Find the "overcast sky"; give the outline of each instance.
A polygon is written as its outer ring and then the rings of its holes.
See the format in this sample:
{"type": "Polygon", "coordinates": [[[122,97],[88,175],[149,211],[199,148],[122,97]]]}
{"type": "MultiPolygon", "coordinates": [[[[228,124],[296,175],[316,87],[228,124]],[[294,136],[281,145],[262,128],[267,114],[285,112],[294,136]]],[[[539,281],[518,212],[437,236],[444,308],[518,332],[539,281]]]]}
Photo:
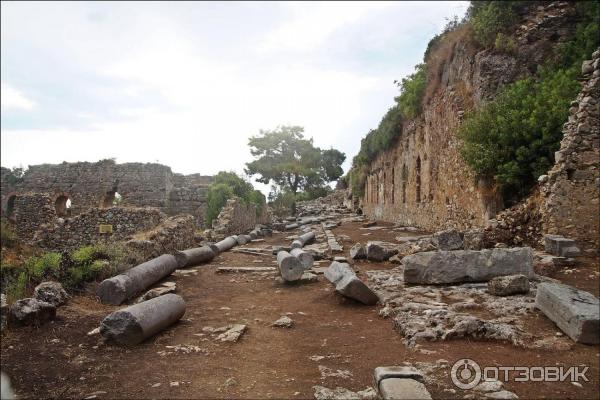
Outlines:
{"type": "Polygon", "coordinates": [[[271,129],[283,124],[303,125],[306,137],[313,137],[316,145],[322,148],[334,147],[346,153],[345,171],[359,148],[361,138],[378,123],[399,92],[393,81],[411,73],[415,64],[420,63],[427,43],[453,15],[463,16],[468,4],[464,2],[279,2],[59,2],[1,2],[1,165],[7,167],[116,158],[117,162],[158,162],[171,166],[174,172],[212,174],[224,169],[243,173],[244,163],[252,160],[246,142],[261,129],[271,129]]]}

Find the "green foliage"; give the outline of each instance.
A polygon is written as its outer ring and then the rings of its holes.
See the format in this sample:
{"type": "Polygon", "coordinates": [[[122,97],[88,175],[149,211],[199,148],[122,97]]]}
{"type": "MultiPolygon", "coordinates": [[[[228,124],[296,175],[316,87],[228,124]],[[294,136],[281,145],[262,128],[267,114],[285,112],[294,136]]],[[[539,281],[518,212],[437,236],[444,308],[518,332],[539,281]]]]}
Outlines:
{"type": "Polygon", "coordinates": [[[576,80],[577,71],[574,67],[568,70],[549,71],[549,69],[539,70],[539,81],[531,78],[518,81],[512,84],[492,102],[467,116],[459,131],[459,136],[463,141],[461,153],[465,160],[478,177],[489,179],[493,178],[500,187],[506,202],[510,205],[527,195],[539,176],[545,173],[554,162],[554,152],[558,150],[562,134],[562,125],[567,118],[569,104],[576,95],[580,87],[576,80]]]}
{"type": "Polygon", "coordinates": [[[367,174],[365,166],[357,166],[352,168],[349,172],[350,187],[352,192],[355,196],[362,197],[364,194],[366,180],[367,174]]]}
{"type": "Polygon", "coordinates": [[[337,179],[344,174],[341,165],[345,159],[345,155],[336,149],[323,150],[313,145],[313,140],[304,138],[303,134],[304,128],[297,126],[281,126],[272,131],[260,130],[259,136],[254,136],[249,139],[250,152],[256,159],[246,165],[246,174],[251,175],[258,175],[257,181],[268,184],[272,181],[278,186],[281,191],[289,191],[295,194],[299,191],[306,191],[324,187],[327,183],[337,179]]]}
{"type": "Polygon", "coordinates": [[[13,168],[6,174],[5,179],[8,185],[12,185],[23,182],[23,177],[25,172],[22,166],[20,167],[15,167],[13,168]]]}
{"type": "Polygon", "coordinates": [[[527,6],[526,2],[520,1],[472,1],[468,13],[473,30],[475,38],[480,44],[487,47],[491,47],[494,43],[498,33],[504,32],[517,21],[517,10],[527,6]]]}
{"type": "Polygon", "coordinates": [[[255,204],[257,216],[261,213],[265,203],[264,195],[259,191],[254,189],[251,183],[248,182],[233,172],[220,171],[215,177],[213,182],[209,188],[207,196],[207,208],[205,214],[205,223],[207,227],[211,226],[213,221],[217,218],[223,207],[230,198],[236,196],[243,200],[246,204],[255,204]]]}
{"type": "Polygon", "coordinates": [[[407,77],[403,78],[400,84],[400,88],[401,94],[397,97],[395,99],[399,106],[401,114],[405,117],[409,118],[413,118],[421,112],[421,105],[427,82],[426,75],[426,64],[418,64],[415,68],[415,72],[407,77]]]}
{"type": "Polygon", "coordinates": [[[576,8],[578,16],[581,20],[576,26],[576,33],[574,39],[558,47],[557,52],[560,59],[561,66],[566,68],[571,67],[580,66],[583,61],[590,58],[591,54],[600,46],[600,2],[596,1],[585,2],[576,2],[576,8]]]}
{"type": "Polygon", "coordinates": [[[12,247],[16,243],[17,239],[16,235],[13,230],[11,226],[9,225],[8,221],[3,218],[0,221],[0,245],[3,247],[12,247]]]}
{"type": "Polygon", "coordinates": [[[496,37],[494,45],[495,49],[501,52],[509,54],[516,54],[517,50],[517,45],[511,37],[499,32],[496,37]]]}
{"type": "Polygon", "coordinates": [[[297,199],[295,194],[290,191],[284,191],[278,192],[275,190],[270,193],[271,207],[274,215],[278,217],[286,217],[295,214],[295,207],[297,199]]]}

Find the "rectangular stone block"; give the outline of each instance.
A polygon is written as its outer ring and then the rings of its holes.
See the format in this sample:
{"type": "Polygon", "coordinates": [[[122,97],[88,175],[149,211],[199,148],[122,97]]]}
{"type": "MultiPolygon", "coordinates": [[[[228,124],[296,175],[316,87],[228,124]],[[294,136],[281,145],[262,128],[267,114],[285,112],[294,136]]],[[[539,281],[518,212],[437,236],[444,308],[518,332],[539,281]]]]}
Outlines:
{"type": "Polygon", "coordinates": [[[407,256],[402,259],[404,266],[404,279],[406,283],[421,284],[445,284],[467,282],[485,282],[497,276],[521,274],[531,278],[533,274],[532,264],[533,260],[533,253],[531,247],[521,248],[504,248],[486,249],[478,251],[473,250],[441,251],[422,252],[407,256]]]}
{"type": "Polygon", "coordinates": [[[588,292],[577,289],[567,285],[555,283],[542,283],[538,285],[535,304],[548,318],[555,322],[558,327],[574,341],[586,344],[600,344],[600,304],[598,298],[588,292]]]}
{"type": "Polygon", "coordinates": [[[580,255],[580,251],[576,244],[574,240],[566,238],[562,236],[558,235],[554,235],[546,234],[544,238],[545,251],[553,255],[563,257],[574,257],[580,255]]]}
{"type": "Polygon", "coordinates": [[[413,379],[389,378],[381,381],[379,385],[379,392],[382,399],[387,400],[431,400],[432,398],[424,384],[413,379]]]}

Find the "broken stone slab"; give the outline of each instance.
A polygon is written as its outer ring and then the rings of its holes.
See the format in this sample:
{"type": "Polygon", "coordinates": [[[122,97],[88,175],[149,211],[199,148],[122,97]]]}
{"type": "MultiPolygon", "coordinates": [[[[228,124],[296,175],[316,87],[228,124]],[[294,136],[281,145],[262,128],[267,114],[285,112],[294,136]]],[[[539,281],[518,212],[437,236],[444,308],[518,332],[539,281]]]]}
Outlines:
{"type": "Polygon", "coordinates": [[[398,252],[394,244],[380,241],[368,241],[366,248],[366,256],[368,260],[375,261],[386,261],[391,257],[398,252]]]}
{"type": "Polygon", "coordinates": [[[224,342],[237,342],[239,338],[243,335],[246,329],[246,325],[242,324],[232,324],[228,329],[228,330],[224,332],[217,336],[217,340],[224,342]]]}
{"type": "Polygon", "coordinates": [[[182,318],[185,313],[186,305],[184,300],[180,296],[173,294],[166,294],[115,312],[105,317],[101,323],[100,329],[100,333],[106,340],[111,341],[124,346],[133,346],[162,331],[182,318]]]}
{"type": "Polygon", "coordinates": [[[279,267],[280,273],[282,277],[285,281],[290,282],[299,280],[304,272],[304,267],[299,259],[291,254],[285,251],[280,251],[277,255],[277,262],[279,267]]]}
{"type": "Polygon", "coordinates": [[[214,244],[218,248],[219,252],[223,252],[229,250],[235,246],[237,245],[237,241],[235,237],[231,236],[230,236],[214,244]]]}
{"type": "Polygon", "coordinates": [[[293,325],[293,320],[287,316],[282,316],[272,324],[272,326],[277,327],[291,328],[293,325]]]}
{"type": "Polygon", "coordinates": [[[149,290],[135,302],[138,303],[152,299],[166,294],[176,292],[176,284],[173,282],[165,282],[164,284],[158,287],[149,290]]]}
{"type": "Polygon", "coordinates": [[[406,283],[419,284],[443,284],[467,282],[485,282],[497,276],[521,274],[529,278],[533,276],[533,253],[531,247],[521,248],[497,248],[480,250],[434,251],[417,253],[407,256],[402,259],[404,266],[404,279],[406,283]]]}
{"type": "Polygon", "coordinates": [[[537,287],[535,306],[539,309],[561,329],[567,335],[576,342],[587,344],[596,344],[600,343],[600,305],[598,298],[590,293],[567,285],[556,283],[540,283],[537,287]]]}
{"type": "Polygon", "coordinates": [[[218,267],[216,271],[218,273],[224,273],[229,272],[233,273],[244,272],[275,272],[278,270],[274,267],[218,267]]]}
{"type": "Polygon", "coordinates": [[[544,235],[544,239],[545,251],[553,255],[563,257],[575,257],[580,255],[581,253],[580,249],[577,247],[575,241],[564,237],[559,235],[552,235],[548,234],[544,235]]]}
{"type": "Polygon", "coordinates": [[[480,250],[484,248],[485,242],[485,235],[482,229],[478,229],[468,230],[468,231],[464,232],[463,237],[463,248],[466,250],[480,250]]]}
{"type": "Polygon", "coordinates": [[[315,391],[314,396],[316,400],[377,400],[377,393],[373,389],[369,387],[364,390],[356,392],[350,390],[342,387],[336,387],[335,389],[331,389],[318,385],[312,387],[315,391]]]}
{"type": "Polygon", "coordinates": [[[215,252],[208,246],[201,246],[203,247],[194,248],[181,251],[175,251],[173,255],[176,257],[178,264],[179,268],[193,266],[210,261],[216,256],[215,252]]]}
{"type": "Polygon", "coordinates": [[[48,282],[43,282],[36,286],[34,290],[34,296],[37,300],[49,303],[56,307],[66,304],[69,300],[69,296],[63,288],[59,282],[47,281],[48,282]]]}
{"type": "Polygon", "coordinates": [[[524,275],[509,275],[492,278],[487,284],[488,292],[493,295],[500,296],[507,296],[517,294],[525,294],[529,292],[530,286],[528,277],[524,275]]]}
{"type": "Polygon", "coordinates": [[[360,243],[356,243],[350,250],[350,257],[355,260],[360,259],[364,259],[367,257],[367,253],[365,247],[360,243]]]}
{"type": "Polygon", "coordinates": [[[378,296],[363,282],[359,279],[349,265],[345,263],[333,262],[324,275],[331,283],[335,285],[335,290],[339,293],[346,297],[348,297],[367,305],[375,305],[379,300],[378,296]]]}
{"type": "Polygon", "coordinates": [[[56,307],[49,303],[33,298],[25,298],[16,301],[10,308],[10,313],[11,321],[23,325],[39,325],[54,319],[56,315],[56,307]]]}
{"type": "Polygon", "coordinates": [[[140,293],[150,286],[174,272],[179,266],[175,256],[165,254],[141,264],[128,270],[124,273],[102,281],[98,287],[97,294],[103,304],[119,305],[126,300],[132,298],[140,293]]]}
{"type": "Polygon", "coordinates": [[[432,398],[424,384],[414,379],[398,378],[389,378],[381,381],[378,388],[380,395],[383,400],[431,400],[432,398]]]}
{"type": "Polygon", "coordinates": [[[424,382],[424,378],[422,373],[417,369],[413,367],[407,366],[384,366],[382,367],[376,367],[374,371],[374,382],[376,387],[378,387],[380,382],[385,379],[390,378],[401,378],[412,379],[416,380],[420,382],[424,382]]]}
{"type": "Polygon", "coordinates": [[[309,252],[305,251],[300,248],[293,248],[290,253],[299,259],[305,270],[309,269],[313,266],[314,260],[314,259],[313,255],[309,252]]]}
{"type": "Polygon", "coordinates": [[[450,230],[439,231],[433,234],[433,244],[440,250],[447,250],[445,251],[453,250],[457,250],[462,249],[463,245],[463,238],[459,232],[455,229],[448,229],[450,230]]]}

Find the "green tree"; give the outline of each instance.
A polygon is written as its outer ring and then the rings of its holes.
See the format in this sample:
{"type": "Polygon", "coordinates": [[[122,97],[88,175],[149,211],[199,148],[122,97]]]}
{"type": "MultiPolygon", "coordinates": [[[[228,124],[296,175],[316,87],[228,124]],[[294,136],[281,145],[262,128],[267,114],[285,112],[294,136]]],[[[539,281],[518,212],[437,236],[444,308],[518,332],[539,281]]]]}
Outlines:
{"type": "Polygon", "coordinates": [[[261,130],[259,135],[249,138],[250,153],[257,159],[246,164],[246,173],[251,176],[258,175],[257,181],[267,184],[272,181],[283,191],[288,191],[295,195],[298,191],[311,190],[324,187],[327,183],[337,179],[344,174],[341,165],[345,159],[345,155],[336,149],[323,150],[313,145],[313,139],[304,139],[304,128],[297,126],[281,126],[273,130],[261,130]]]}

